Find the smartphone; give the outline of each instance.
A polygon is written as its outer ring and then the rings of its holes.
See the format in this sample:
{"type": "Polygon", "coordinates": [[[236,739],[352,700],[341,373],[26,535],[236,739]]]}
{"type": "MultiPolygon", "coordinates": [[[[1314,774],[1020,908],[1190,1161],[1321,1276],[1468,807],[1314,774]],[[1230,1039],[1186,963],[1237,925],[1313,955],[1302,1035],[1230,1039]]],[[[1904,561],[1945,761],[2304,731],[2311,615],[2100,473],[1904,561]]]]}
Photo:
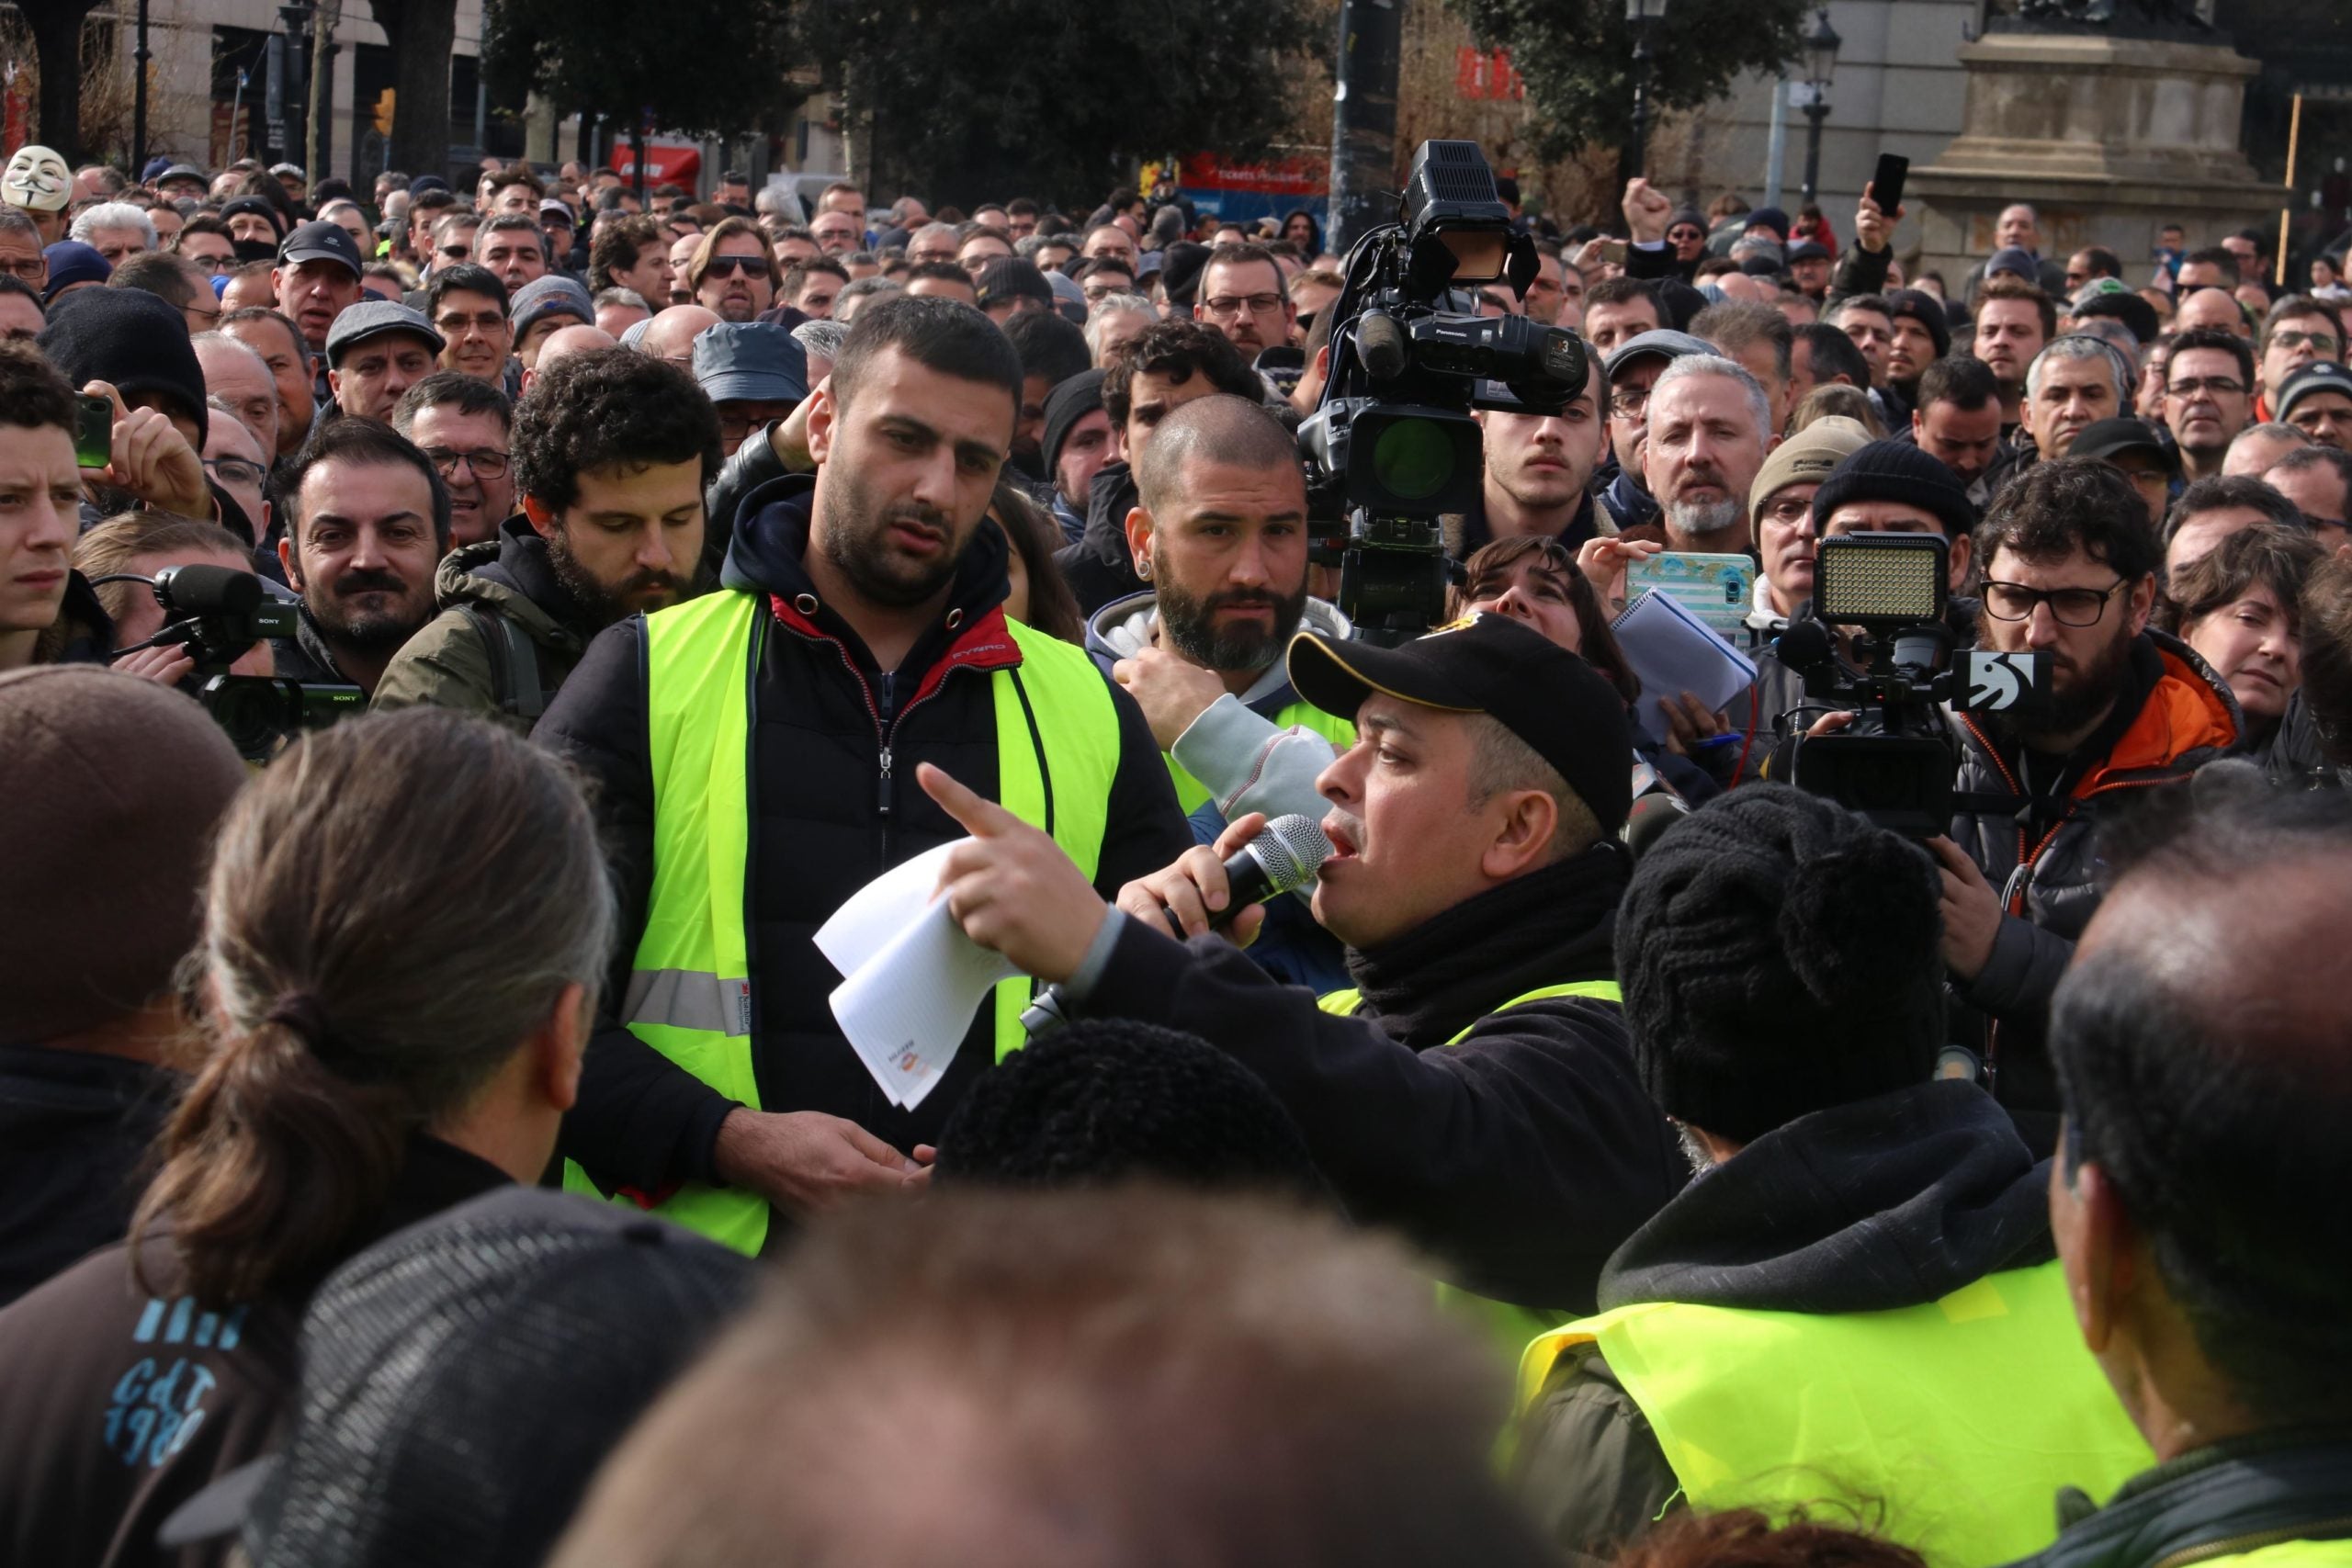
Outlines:
{"type": "Polygon", "coordinates": [[[1736,644],[1742,640],[1744,625],[1752,606],[1756,565],[1747,555],[1667,551],[1630,564],[1625,587],[1628,606],[1644,592],[1654,590],[1665,592],[1716,632],[1736,644]]]}
{"type": "Polygon", "coordinates": [[[1628,258],[1628,243],[1621,240],[1606,240],[1600,245],[1597,255],[1603,264],[1620,266],[1625,265],[1628,258]]]}
{"type": "Polygon", "coordinates": [[[85,468],[104,468],[110,463],[112,426],[115,421],[113,402],[107,396],[89,394],[76,394],[76,413],[75,449],[78,467],[85,468]]]}
{"type": "Polygon", "coordinates": [[[1910,160],[1901,155],[1883,153],[1878,157],[1869,192],[1883,214],[1892,221],[1900,207],[1910,160]]]}

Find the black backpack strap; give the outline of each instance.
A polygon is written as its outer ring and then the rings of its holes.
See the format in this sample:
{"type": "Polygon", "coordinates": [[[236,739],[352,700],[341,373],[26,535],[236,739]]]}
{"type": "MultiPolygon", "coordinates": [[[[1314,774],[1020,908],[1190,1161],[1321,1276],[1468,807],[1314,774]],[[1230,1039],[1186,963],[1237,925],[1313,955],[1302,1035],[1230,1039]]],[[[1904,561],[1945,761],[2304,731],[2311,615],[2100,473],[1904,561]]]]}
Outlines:
{"type": "Polygon", "coordinates": [[[464,607],[485,642],[492,675],[493,703],[501,712],[522,719],[535,720],[545,713],[546,698],[540,681],[537,651],[528,636],[510,619],[470,604],[464,607]]]}

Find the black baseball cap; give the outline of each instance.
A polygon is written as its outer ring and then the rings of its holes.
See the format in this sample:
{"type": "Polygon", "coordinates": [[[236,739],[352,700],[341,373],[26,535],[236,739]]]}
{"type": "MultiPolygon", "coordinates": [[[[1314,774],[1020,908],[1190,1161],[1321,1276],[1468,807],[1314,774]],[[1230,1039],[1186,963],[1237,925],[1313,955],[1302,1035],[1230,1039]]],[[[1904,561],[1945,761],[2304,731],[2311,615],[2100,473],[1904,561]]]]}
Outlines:
{"type": "Polygon", "coordinates": [[[346,231],[333,221],[316,220],[298,225],[281,243],[278,252],[279,262],[291,265],[321,259],[339,262],[348,267],[355,278],[362,275],[363,262],[356,244],[346,231]]]}
{"type": "Polygon", "coordinates": [[[1365,697],[1376,692],[1442,711],[1485,714],[1495,718],[1555,769],[1611,837],[1623,828],[1632,804],[1633,739],[1624,702],[1615,689],[1582,659],[1506,615],[1474,614],[1393,649],[1301,631],[1289,645],[1286,668],[1292,685],[1306,700],[1327,712],[1353,721],[1365,697]]]}
{"type": "Polygon", "coordinates": [[[2101,419],[2081,429],[2068,450],[2070,457],[2112,458],[2127,452],[2146,452],[2165,465],[2168,471],[2177,477],[2180,470],[2179,457],[2149,423],[2129,415],[2101,419]]]}

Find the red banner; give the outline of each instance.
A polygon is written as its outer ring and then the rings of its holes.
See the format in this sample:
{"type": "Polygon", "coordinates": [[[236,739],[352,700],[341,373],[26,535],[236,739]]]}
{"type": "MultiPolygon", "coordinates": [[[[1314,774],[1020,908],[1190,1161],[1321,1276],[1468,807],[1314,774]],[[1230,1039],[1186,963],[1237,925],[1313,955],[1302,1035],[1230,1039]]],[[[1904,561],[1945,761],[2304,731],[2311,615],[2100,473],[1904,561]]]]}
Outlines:
{"type": "MultiPolygon", "coordinates": [[[[699,149],[691,145],[649,142],[647,148],[647,179],[649,184],[674,183],[692,190],[699,170],[699,149]]],[[[626,141],[616,149],[612,167],[625,178],[633,178],[635,164],[633,148],[626,141]]]]}
{"type": "Polygon", "coordinates": [[[1272,160],[1258,164],[1238,164],[1215,154],[1202,153],[1182,159],[1180,185],[1187,188],[1251,192],[1274,196],[1321,197],[1329,186],[1329,158],[1306,156],[1272,160]]]}
{"type": "Polygon", "coordinates": [[[1456,92],[1463,98],[1476,100],[1519,100],[1524,98],[1524,82],[1512,65],[1507,50],[1482,51],[1464,45],[1457,50],[1456,92]]]}

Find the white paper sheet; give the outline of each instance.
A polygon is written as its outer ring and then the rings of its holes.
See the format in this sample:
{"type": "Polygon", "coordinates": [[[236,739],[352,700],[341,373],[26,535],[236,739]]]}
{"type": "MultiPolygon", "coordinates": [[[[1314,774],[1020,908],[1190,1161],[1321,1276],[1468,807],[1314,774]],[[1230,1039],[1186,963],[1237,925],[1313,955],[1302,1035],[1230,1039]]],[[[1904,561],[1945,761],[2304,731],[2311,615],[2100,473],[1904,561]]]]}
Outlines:
{"type": "Polygon", "coordinates": [[[1670,732],[1659,705],[1662,697],[1690,691],[1711,712],[1719,711],[1756,680],[1756,665],[1668,593],[1648,592],[1634,602],[1612,626],[1623,656],[1643,688],[1636,709],[1653,739],[1663,741],[1670,732]]]}
{"type": "Polygon", "coordinates": [[[1017,973],[1008,960],[968,941],[950,915],[944,899],[933,900],[941,863],[956,845],[950,842],[901,863],[854,894],[815,934],[816,945],[846,978],[829,997],[832,1012],[861,1060],[894,1104],[911,1110],[937,1085],[993,985],[1017,973]]]}

